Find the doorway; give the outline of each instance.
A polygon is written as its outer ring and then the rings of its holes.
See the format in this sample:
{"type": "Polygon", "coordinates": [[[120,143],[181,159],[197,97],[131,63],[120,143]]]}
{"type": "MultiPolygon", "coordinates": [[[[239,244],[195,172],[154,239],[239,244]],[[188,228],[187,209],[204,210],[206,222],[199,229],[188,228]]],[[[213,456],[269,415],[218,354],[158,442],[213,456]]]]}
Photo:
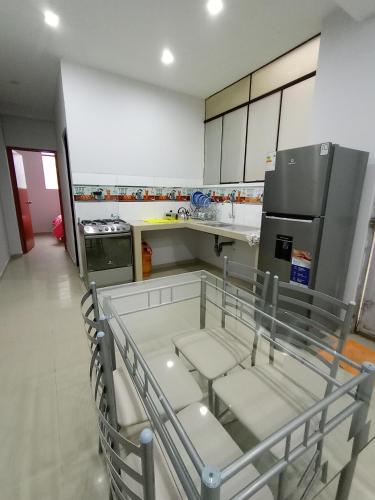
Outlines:
{"type": "Polygon", "coordinates": [[[56,156],[56,151],[28,149],[8,146],[7,151],[9,167],[18,222],[21,244],[23,253],[27,253],[35,247],[35,235],[55,234],[56,240],[64,243],[66,248],[63,210],[56,156]]]}

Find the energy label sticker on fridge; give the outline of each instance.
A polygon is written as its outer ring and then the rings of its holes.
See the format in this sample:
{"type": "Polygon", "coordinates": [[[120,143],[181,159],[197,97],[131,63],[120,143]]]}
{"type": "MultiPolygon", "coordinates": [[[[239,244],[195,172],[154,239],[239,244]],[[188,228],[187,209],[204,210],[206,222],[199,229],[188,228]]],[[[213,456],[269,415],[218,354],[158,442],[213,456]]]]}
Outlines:
{"type": "Polygon", "coordinates": [[[291,262],[290,283],[296,283],[304,287],[308,287],[310,274],[311,265],[312,257],[310,252],[303,250],[293,249],[291,262]]]}
{"type": "Polygon", "coordinates": [[[276,152],[271,152],[273,153],[268,153],[265,158],[265,171],[271,171],[275,170],[276,156],[276,152]]]}

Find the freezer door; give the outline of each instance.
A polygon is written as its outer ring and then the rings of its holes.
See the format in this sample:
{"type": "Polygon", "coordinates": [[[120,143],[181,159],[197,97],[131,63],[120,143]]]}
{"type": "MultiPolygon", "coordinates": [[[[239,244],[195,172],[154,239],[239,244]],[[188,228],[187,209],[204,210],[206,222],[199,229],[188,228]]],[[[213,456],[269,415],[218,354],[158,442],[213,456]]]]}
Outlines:
{"type": "Polygon", "coordinates": [[[271,216],[263,214],[262,220],[258,268],[264,271],[270,271],[271,275],[278,275],[281,281],[297,283],[303,286],[313,288],[318,257],[318,252],[323,221],[321,218],[307,219],[297,219],[271,216]]]}
{"type": "Polygon", "coordinates": [[[266,172],[265,176],[264,197],[264,203],[263,208],[265,212],[278,214],[301,215],[314,217],[324,215],[330,175],[333,152],[334,148],[330,142],[322,144],[286,150],[277,152],[275,170],[266,172]]]}

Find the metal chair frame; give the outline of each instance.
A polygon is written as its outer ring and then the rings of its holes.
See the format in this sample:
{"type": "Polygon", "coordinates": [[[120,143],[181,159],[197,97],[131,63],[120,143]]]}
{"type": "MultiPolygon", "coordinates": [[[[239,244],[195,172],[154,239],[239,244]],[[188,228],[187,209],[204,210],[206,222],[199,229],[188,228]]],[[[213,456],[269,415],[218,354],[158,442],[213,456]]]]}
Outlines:
{"type": "MultiPolygon", "coordinates": [[[[272,304],[272,317],[283,315],[296,323],[296,328],[307,334],[306,342],[310,336],[320,335],[327,338],[333,337],[337,340],[336,351],[341,353],[350,331],[354,316],[356,305],[353,301],[347,303],[316,290],[303,287],[299,285],[280,281],[277,275],[273,279],[272,304]],[[303,315],[292,310],[279,307],[283,303],[303,311],[307,315],[303,315]],[[294,295],[290,296],[288,292],[294,295]]],[[[317,357],[320,361],[328,366],[331,378],[335,380],[339,368],[340,360],[334,356],[331,361],[324,359],[318,352],[317,357]]],[[[315,465],[316,473],[321,466],[324,445],[323,438],[317,444],[317,455],[315,465]]],[[[327,409],[321,414],[320,427],[324,427],[327,417],[327,409]]],[[[334,387],[331,381],[327,381],[325,396],[329,395],[334,387]]],[[[274,347],[270,345],[269,361],[273,364],[274,356],[274,347]]],[[[276,337],[276,323],[272,323],[271,334],[276,337]]],[[[324,469],[329,466],[326,462],[322,473],[325,474],[324,469]]]]}
{"type": "Polygon", "coordinates": [[[108,333],[99,331],[93,341],[94,348],[90,366],[90,379],[92,383],[95,366],[94,397],[97,408],[99,437],[110,481],[110,499],[115,498],[119,500],[125,500],[129,499],[136,500],[155,500],[155,483],[153,453],[153,432],[149,429],[144,429],[140,435],[140,445],[135,444],[120,434],[118,430],[115,399],[111,350],[111,339],[108,333]],[[126,463],[122,457],[124,452],[127,454],[131,453],[139,457],[141,462],[141,474],[126,463]],[[126,476],[130,477],[142,486],[142,498],[129,488],[126,482],[126,476]]]}
{"type": "MultiPolygon", "coordinates": [[[[207,311],[207,304],[211,304],[249,329],[253,327],[240,312],[245,308],[254,311],[261,318],[283,327],[286,325],[272,315],[260,310],[225,290],[217,284],[217,279],[208,273],[187,273],[185,282],[183,284],[179,275],[179,283],[158,287],[151,281],[147,283],[149,289],[139,293],[145,293],[145,306],[123,313],[116,308],[116,298],[130,296],[135,288],[123,286],[131,292],[118,294],[119,286],[99,297],[100,304],[107,317],[108,329],[114,321],[126,340],[119,340],[115,333],[114,338],[125,366],[149,415],[151,424],[157,433],[189,500],[200,499],[220,499],[220,487],[249,464],[254,462],[278,443],[284,443],[284,457],[235,495],[231,500],[244,500],[250,498],[274,477],[279,477],[278,498],[283,498],[284,492],[283,473],[287,467],[319,442],[329,433],[345,420],[351,418],[350,437],[353,441],[352,459],[341,473],[336,500],[347,500],[358,454],[365,444],[368,433],[367,414],[375,377],[375,367],[369,364],[359,365],[315,339],[310,339],[313,344],[333,355],[337,363],[344,361],[361,372],[346,383],[341,383],[286,346],[263,329],[259,330],[257,334],[279,349],[289,352],[291,356],[302,364],[320,375],[334,386],[332,392],[278,430],[273,434],[220,471],[202,461],[154,377],[133,339],[124,322],[126,315],[136,311],[163,306],[183,301],[174,295],[172,288],[196,283],[197,293],[189,296],[185,300],[200,299],[200,322],[204,324],[207,311]],[[201,479],[201,492],[198,491],[174,443],[164,425],[165,417],[169,420],[201,479]],[[351,396],[351,402],[343,409],[321,423],[320,427],[313,432],[309,432],[313,418],[325,412],[339,399],[347,396],[351,396]],[[291,450],[291,435],[301,427],[305,429],[302,442],[291,450]],[[162,300],[162,292],[159,303],[155,303],[155,291],[161,288],[167,289],[170,288],[170,300],[162,300]],[[207,292],[211,288],[219,297],[216,302],[207,292]],[[226,308],[227,299],[236,305],[234,310],[226,308]],[[155,396],[162,406],[163,416],[155,403],[155,396]],[[150,291],[153,290],[153,301],[151,306],[150,291]],[[224,302],[219,300],[221,294],[225,295],[224,302]]],[[[296,337],[305,338],[305,334],[294,327],[288,328],[296,337]]],[[[111,371],[103,368],[102,373],[111,375],[111,371]]],[[[106,364],[110,364],[109,345],[106,364]]]]}
{"type": "MultiPolygon", "coordinates": [[[[353,301],[347,303],[343,301],[318,291],[303,287],[299,285],[280,281],[277,275],[273,279],[272,302],[272,316],[281,318],[282,314],[288,320],[294,322],[295,327],[301,331],[307,333],[308,337],[333,337],[337,340],[336,351],[341,352],[351,328],[356,305],[353,301]],[[299,311],[286,308],[281,306],[282,303],[293,307],[299,311]]],[[[277,335],[275,323],[272,323],[271,331],[274,336],[277,335]]],[[[270,352],[270,362],[272,362],[274,352],[270,352]]]]}
{"type": "MultiPolygon", "coordinates": [[[[229,261],[228,257],[224,256],[223,263],[223,289],[225,293],[232,284],[228,281],[228,277],[235,277],[251,285],[249,289],[243,289],[237,286],[235,287],[237,291],[236,296],[239,297],[239,291],[242,290],[246,293],[254,297],[254,305],[263,311],[265,311],[267,306],[267,298],[270,281],[270,272],[268,271],[264,272],[256,268],[240,263],[233,261],[229,261]]],[[[255,334],[253,341],[251,356],[251,363],[254,367],[255,362],[259,336],[255,334]]],[[[226,301],[226,294],[224,293],[222,297],[222,305],[224,310],[222,312],[222,327],[225,328],[225,311],[228,304],[226,301]]],[[[255,312],[256,331],[258,331],[261,326],[261,321],[262,317],[255,312]]],[[[243,303],[240,312],[242,314],[247,310],[243,303]]]]}

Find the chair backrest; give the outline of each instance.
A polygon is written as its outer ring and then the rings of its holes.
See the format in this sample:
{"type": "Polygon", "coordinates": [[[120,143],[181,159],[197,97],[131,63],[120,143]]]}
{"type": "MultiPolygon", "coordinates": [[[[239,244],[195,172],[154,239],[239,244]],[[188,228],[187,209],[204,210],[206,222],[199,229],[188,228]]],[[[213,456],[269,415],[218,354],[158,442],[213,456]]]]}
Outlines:
{"type": "Polygon", "coordinates": [[[90,379],[97,409],[98,419],[99,438],[101,447],[106,464],[110,486],[111,497],[121,500],[134,499],[155,500],[155,487],[153,445],[153,432],[149,429],[144,429],[140,435],[140,444],[138,445],[127,439],[119,432],[119,427],[117,422],[116,403],[113,378],[113,370],[111,352],[111,339],[107,333],[100,331],[93,340],[95,346],[90,363],[90,379]]]}
{"type": "Polygon", "coordinates": [[[243,313],[247,314],[255,320],[255,329],[251,357],[252,366],[255,364],[258,342],[258,335],[257,333],[264,322],[265,318],[262,314],[256,311],[252,307],[246,308],[242,301],[247,302],[250,297],[254,298],[251,306],[255,307],[261,311],[267,312],[267,298],[270,281],[270,272],[265,272],[247,265],[229,260],[227,256],[224,256],[223,277],[222,312],[222,327],[225,328],[225,311],[226,307],[231,305],[226,296],[225,292],[229,291],[232,286],[233,295],[241,299],[241,306],[242,310],[240,312],[241,318],[243,313]],[[233,285],[228,280],[229,277],[238,279],[251,286],[245,288],[239,284],[233,285]],[[241,291],[245,292],[241,295],[241,291]]]}
{"type": "Polygon", "coordinates": [[[99,322],[100,318],[99,306],[98,302],[96,286],[95,282],[91,282],[88,290],[82,298],[81,301],[81,312],[84,323],[85,331],[88,338],[90,350],[92,353],[94,349],[94,343],[92,342],[96,337],[98,331],[103,329],[99,322]]]}
{"type": "MultiPolygon", "coordinates": [[[[292,327],[300,333],[287,340],[308,350],[309,344],[309,339],[314,339],[340,353],[350,332],[356,306],[354,302],[348,303],[318,291],[303,287],[297,284],[283,282],[279,280],[278,276],[274,276],[272,295],[272,316],[292,327]]],[[[283,337],[287,330],[283,330],[281,325],[273,322],[270,335],[283,337]]],[[[323,360],[332,368],[333,372],[337,372],[338,362],[336,358],[323,355],[323,360]]]]}
{"type": "Polygon", "coordinates": [[[114,370],[116,367],[116,362],[114,341],[112,333],[104,315],[100,315],[99,300],[98,302],[96,283],[91,282],[88,290],[81,300],[81,312],[84,323],[84,326],[89,345],[90,352],[93,353],[95,348],[95,344],[94,340],[96,339],[98,331],[102,330],[108,333],[108,334],[111,339],[111,352],[113,368],[114,370]]]}
{"type": "MultiPolygon", "coordinates": [[[[244,289],[244,291],[260,300],[261,307],[263,307],[266,300],[270,279],[270,272],[264,272],[256,268],[244,264],[229,260],[227,256],[224,256],[223,275],[223,286],[225,290],[228,283],[228,277],[236,278],[250,285],[249,288],[244,289]]],[[[235,287],[241,289],[241,285],[235,287]]]]}
{"type": "MultiPolygon", "coordinates": [[[[224,257],[223,274],[223,291],[229,291],[232,286],[233,294],[247,302],[250,298],[254,298],[252,304],[259,309],[264,310],[266,305],[268,290],[270,282],[270,272],[264,272],[256,268],[244,264],[229,260],[227,256],[224,257]],[[227,279],[231,277],[240,280],[239,283],[233,284],[227,279]],[[249,287],[244,287],[243,283],[247,283],[249,287]]],[[[223,294],[223,306],[227,305],[225,294],[223,294]]]]}

